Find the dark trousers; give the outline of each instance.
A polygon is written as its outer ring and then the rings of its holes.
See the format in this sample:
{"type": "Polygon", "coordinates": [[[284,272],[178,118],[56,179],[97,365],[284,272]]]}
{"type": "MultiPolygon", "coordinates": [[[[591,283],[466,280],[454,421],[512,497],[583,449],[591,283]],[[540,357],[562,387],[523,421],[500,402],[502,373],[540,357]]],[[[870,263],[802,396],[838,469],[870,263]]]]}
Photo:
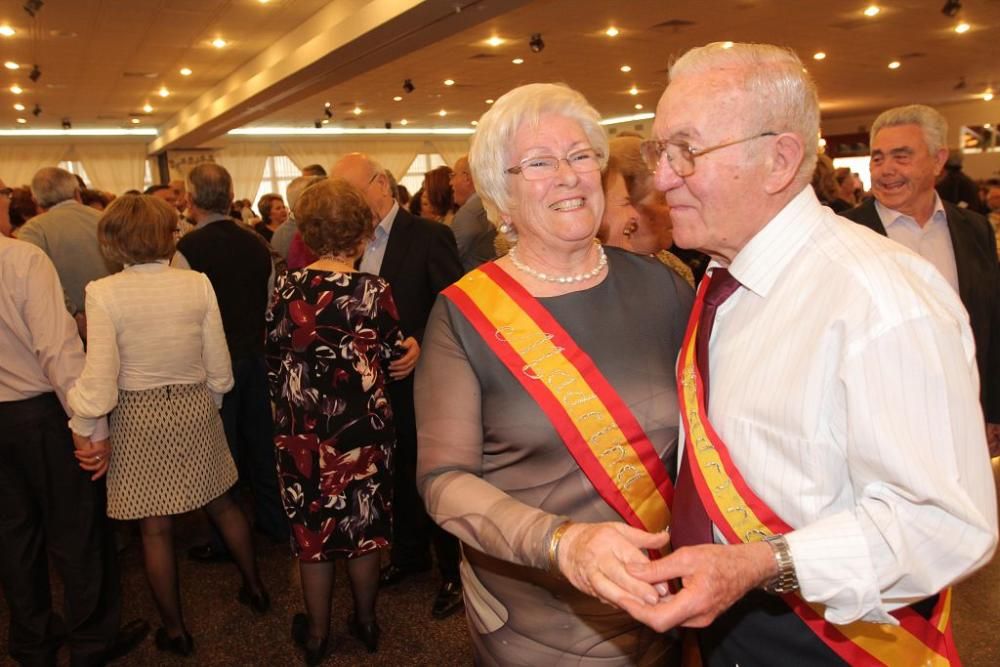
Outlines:
{"type": "MultiPolygon", "coordinates": [[[[239,484],[250,489],[256,529],[275,541],[288,540],[290,529],[279,495],[273,436],[273,424],[264,357],[233,359],[234,388],[224,396],[221,415],[229,448],[239,473],[239,484]]],[[[213,526],[213,545],[221,550],[224,548],[221,538],[213,526]]]]}
{"type": "Polygon", "coordinates": [[[0,403],[0,581],[10,609],[9,654],[23,665],[55,665],[55,655],[64,633],[74,667],[103,664],[100,656],[112,644],[119,626],[121,609],[120,576],[112,532],[105,513],[106,493],[103,480],[95,482],[78,466],[65,412],[53,393],[22,401],[0,403]],[[64,626],[52,609],[49,576],[49,557],[64,584],[65,598],[64,626]]]}
{"type": "Polygon", "coordinates": [[[459,577],[460,550],[457,538],[442,529],[430,519],[416,485],[417,451],[417,437],[413,396],[412,376],[389,385],[390,400],[392,405],[397,438],[393,476],[393,520],[391,562],[402,569],[422,569],[430,564],[430,547],[432,543],[441,574],[445,580],[457,581],[459,577]]]}

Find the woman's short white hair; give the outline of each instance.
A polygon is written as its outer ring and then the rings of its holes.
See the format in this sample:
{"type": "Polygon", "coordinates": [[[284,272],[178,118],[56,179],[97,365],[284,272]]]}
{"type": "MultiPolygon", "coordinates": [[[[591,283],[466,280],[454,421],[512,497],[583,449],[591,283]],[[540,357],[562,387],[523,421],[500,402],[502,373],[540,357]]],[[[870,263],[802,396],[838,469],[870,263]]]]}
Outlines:
{"type": "Polygon", "coordinates": [[[472,139],[468,159],[473,178],[490,220],[499,223],[501,215],[511,212],[510,177],[505,170],[513,165],[512,146],[514,136],[522,126],[538,127],[543,115],[552,114],[572,119],[578,122],[593,148],[600,152],[602,169],[606,163],[608,152],[608,140],[598,113],[580,93],[563,84],[535,83],[518,87],[501,96],[479,120],[477,129],[472,139]]]}
{"type": "Polygon", "coordinates": [[[881,113],[874,122],[870,131],[870,140],[873,144],[876,135],[882,128],[913,124],[920,127],[930,153],[934,154],[941,149],[947,147],[948,123],[942,114],[933,108],[925,105],[914,104],[889,109],[881,113]]]}
{"type": "Polygon", "coordinates": [[[798,180],[804,183],[810,180],[814,170],[818,148],[820,111],[816,86],[797,55],[790,49],[767,44],[716,42],[689,50],[670,67],[670,79],[711,72],[717,69],[737,69],[740,73],[738,79],[743,89],[751,98],[747,116],[742,120],[749,135],[758,132],[788,132],[798,135],[805,145],[804,159],[798,173],[798,180]]]}

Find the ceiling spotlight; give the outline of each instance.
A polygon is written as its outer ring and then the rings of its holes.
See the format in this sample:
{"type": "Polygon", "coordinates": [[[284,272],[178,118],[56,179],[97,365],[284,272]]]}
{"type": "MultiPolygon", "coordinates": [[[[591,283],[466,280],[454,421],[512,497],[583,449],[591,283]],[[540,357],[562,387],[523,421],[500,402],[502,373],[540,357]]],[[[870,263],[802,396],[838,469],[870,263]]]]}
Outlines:
{"type": "Polygon", "coordinates": [[[189,76],[193,73],[191,69],[187,67],[184,67],[179,70],[179,73],[183,76],[189,76]]]}
{"type": "Polygon", "coordinates": [[[324,105],[325,108],[329,108],[332,106],[331,102],[327,101],[324,105]]]}
{"type": "Polygon", "coordinates": [[[331,109],[329,107],[325,107],[323,112],[326,117],[327,118],[331,118],[333,117],[333,113],[331,109]]]}
{"type": "Polygon", "coordinates": [[[505,40],[497,36],[493,36],[488,39],[486,43],[490,46],[497,47],[503,44],[505,40]]]}
{"type": "Polygon", "coordinates": [[[38,117],[42,114],[42,109],[38,103],[36,103],[33,108],[31,112],[33,116],[38,117]]]}
{"type": "Polygon", "coordinates": [[[5,67],[10,70],[16,70],[20,68],[20,65],[17,63],[12,61],[8,61],[4,63],[5,67]]]}
{"type": "Polygon", "coordinates": [[[894,70],[900,68],[901,64],[899,61],[894,60],[888,64],[888,68],[894,70]]]}
{"type": "Polygon", "coordinates": [[[864,11],[864,15],[870,18],[874,17],[880,13],[881,9],[879,6],[872,4],[867,7],[864,11]]]}
{"type": "Polygon", "coordinates": [[[963,34],[969,31],[971,27],[967,22],[962,21],[954,27],[954,31],[959,34],[963,34]]]}
{"type": "Polygon", "coordinates": [[[22,93],[23,89],[17,84],[13,84],[9,89],[13,94],[18,95],[22,93]]]}
{"type": "Polygon", "coordinates": [[[167,86],[161,86],[161,87],[158,92],[158,95],[164,98],[168,97],[170,95],[170,91],[165,87],[167,86]]]}
{"type": "Polygon", "coordinates": [[[220,37],[217,37],[211,42],[212,46],[218,49],[224,48],[229,44],[226,40],[220,37]]]}
{"type": "Polygon", "coordinates": [[[643,105],[640,103],[638,103],[634,105],[635,110],[641,110],[643,109],[643,105]]]}
{"type": "Polygon", "coordinates": [[[26,124],[27,122],[28,121],[24,118],[17,118],[16,121],[17,123],[22,124],[26,124]]]}
{"type": "Polygon", "coordinates": [[[485,102],[487,104],[493,104],[495,100],[491,98],[490,99],[486,99],[485,102]]]}
{"type": "Polygon", "coordinates": [[[17,111],[23,111],[25,110],[25,106],[23,104],[19,103],[14,103],[13,108],[17,111]]]}
{"type": "Polygon", "coordinates": [[[401,119],[400,124],[400,125],[404,126],[408,125],[408,120],[404,118],[405,119],[401,119]]]}
{"type": "Polygon", "coordinates": [[[825,52],[819,51],[821,52],[816,52],[813,56],[814,60],[820,61],[825,59],[827,54],[825,52]]]}
{"type": "Polygon", "coordinates": [[[130,119],[130,122],[133,124],[138,124],[141,122],[139,118],[136,118],[134,117],[130,119]]]}
{"type": "Polygon", "coordinates": [[[35,18],[36,14],[42,7],[44,3],[43,0],[26,0],[23,6],[24,11],[31,17],[35,18]]]}
{"type": "Polygon", "coordinates": [[[411,79],[405,79],[402,86],[405,93],[409,94],[415,91],[415,87],[411,79]]]}
{"type": "Polygon", "coordinates": [[[361,108],[356,106],[353,110],[353,114],[357,116],[362,114],[362,110],[361,108]]]}
{"type": "Polygon", "coordinates": [[[63,118],[61,123],[62,127],[64,130],[68,130],[72,129],[72,124],[69,118],[63,118]]]}
{"type": "Polygon", "coordinates": [[[9,37],[13,36],[16,32],[12,27],[6,24],[2,24],[4,25],[0,25],[0,35],[5,37],[9,37]]]}
{"type": "Polygon", "coordinates": [[[516,58],[512,60],[512,63],[516,65],[524,64],[524,60],[521,58],[516,58]]]}
{"type": "Polygon", "coordinates": [[[943,14],[949,17],[954,17],[962,10],[962,3],[958,0],[946,0],[941,10],[943,14]]]}
{"type": "Polygon", "coordinates": [[[329,124],[330,120],[329,118],[325,118],[321,120],[321,124],[325,126],[325,125],[329,124]]]}
{"type": "Polygon", "coordinates": [[[531,36],[529,42],[529,46],[532,52],[536,53],[540,53],[545,48],[545,44],[542,38],[540,33],[536,33],[531,36]]]}
{"type": "Polygon", "coordinates": [[[994,94],[991,90],[987,90],[986,92],[982,94],[982,97],[983,101],[990,101],[994,99],[994,94]]]}
{"type": "Polygon", "coordinates": [[[620,71],[624,73],[628,73],[632,70],[631,66],[627,65],[623,65],[620,67],[620,71]]]}
{"type": "Polygon", "coordinates": [[[451,79],[447,79],[443,82],[445,86],[453,86],[455,83],[455,81],[451,79]]]}
{"type": "Polygon", "coordinates": [[[402,101],[402,96],[398,96],[398,95],[393,97],[393,101],[398,102],[402,101]]]}
{"type": "Polygon", "coordinates": [[[639,94],[639,91],[635,85],[633,85],[628,91],[630,95],[635,96],[639,94]]]}
{"type": "Polygon", "coordinates": [[[615,37],[619,35],[620,31],[616,27],[612,26],[605,31],[606,35],[610,37],[615,37]]]}
{"type": "Polygon", "coordinates": [[[37,82],[41,76],[42,72],[37,64],[32,67],[29,73],[29,79],[33,82],[37,82]]]}
{"type": "Polygon", "coordinates": [[[147,103],[143,106],[142,110],[146,113],[152,113],[154,109],[153,108],[149,103],[147,103]]]}
{"type": "Polygon", "coordinates": [[[447,111],[443,109],[441,109],[438,113],[439,117],[443,117],[447,116],[447,111]]]}

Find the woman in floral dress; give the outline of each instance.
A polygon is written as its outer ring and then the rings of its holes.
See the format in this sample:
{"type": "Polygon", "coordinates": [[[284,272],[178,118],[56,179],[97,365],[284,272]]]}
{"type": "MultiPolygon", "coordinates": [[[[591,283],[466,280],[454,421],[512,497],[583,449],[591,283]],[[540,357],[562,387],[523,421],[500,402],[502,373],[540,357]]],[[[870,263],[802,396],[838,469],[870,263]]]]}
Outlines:
{"type": "Polygon", "coordinates": [[[374,652],[380,632],[374,617],[381,549],[388,546],[391,524],[391,470],[395,437],[392,412],[385,389],[390,374],[400,378],[410,373],[420,349],[412,338],[404,340],[388,283],[377,276],[353,271],[373,230],[373,216],[361,193],[342,180],[327,180],[307,188],[295,206],[295,216],[303,239],[320,259],[303,269],[283,275],[276,286],[268,316],[267,354],[271,395],[276,407],[275,447],[283,504],[293,528],[293,550],[298,558],[306,613],[294,616],[292,636],[304,649],[307,664],[319,664],[326,655],[335,558],[346,558],[355,607],[347,629],[374,652]]]}

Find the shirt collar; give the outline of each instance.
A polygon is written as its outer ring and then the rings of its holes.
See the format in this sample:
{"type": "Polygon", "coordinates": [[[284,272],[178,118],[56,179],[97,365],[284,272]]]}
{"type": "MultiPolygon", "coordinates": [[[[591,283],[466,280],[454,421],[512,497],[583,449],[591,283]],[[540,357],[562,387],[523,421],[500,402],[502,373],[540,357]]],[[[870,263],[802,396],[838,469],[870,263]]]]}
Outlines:
{"type": "MultiPolygon", "coordinates": [[[[883,225],[886,229],[902,221],[912,221],[917,224],[913,217],[885,206],[875,199],[875,207],[877,212],[883,225]]],[[[941,222],[947,223],[947,217],[940,197],[936,191],[934,195],[935,200],[933,212],[929,220],[930,223],[941,222]]]]}
{"type": "Polygon", "coordinates": [[[196,227],[200,229],[212,223],[222,220],[231,219],[229,215],[214,212],[210,212],[205,215],[203,219],[196,224],[196,227]]]}
{"type": "MultiPolygon", "coordinates": [[[[738,253],[729,267],[730,274],[749,290],[762,297],[766,296],[781,274],[806,242],[824,216],[824,210],[811,186],[807,185],[756,234],[738,253]]],[[[713,260],[709,268],[720,265],[713,260]]]]}
{"type": "Polygon", "coordinates": [[[390,233],[396,216],[399,210],[399,203],[394,201],[392,206],[384,218],[380,221],[375,230],[375,232],[378,236],[387,237],[390,233]]]}

